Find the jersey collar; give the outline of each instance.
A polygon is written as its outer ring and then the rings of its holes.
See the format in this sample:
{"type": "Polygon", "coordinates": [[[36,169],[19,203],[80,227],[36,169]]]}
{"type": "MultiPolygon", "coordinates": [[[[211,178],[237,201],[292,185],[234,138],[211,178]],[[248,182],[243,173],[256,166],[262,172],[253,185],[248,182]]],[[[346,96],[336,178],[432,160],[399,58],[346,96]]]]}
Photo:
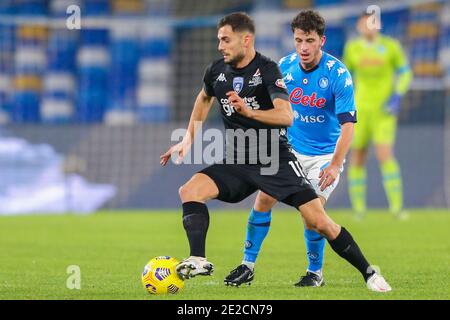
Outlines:
{"type": "Polygon", "coordinates": [[[254,57],[250,62],[249,64],[244,67],[240,68],[236,68],[231,66],[232,65],[228,65],[231,70],[235,72],[242,72],[246,70],[252,66],[255,62],[258,57],[259,57],[260,53],[256,51],[256,53],[254,57]]]}
{"type": "Polygon", "coordinates": [[[299,61],[299,65],[303,73],[307,74],[311,73],[317,69],[318,69],[322,62],[324,58],[325,54],[324,50],[323,52],[322,50],[322,56],[320,60],[317,65],[316,65],[312,68],[308,70],[304,69],[302,65],[301,64],[300,58],[299,61]]]}
{"type": "Polygon", "coordinates": [[[377,45],[381,42],[380,41],[381,38],[379,34],[374,38],[374,40],[370,42],[365,38],[361,36],[362,43],[363,43],[365,47],[372,47],[377,45]]]}

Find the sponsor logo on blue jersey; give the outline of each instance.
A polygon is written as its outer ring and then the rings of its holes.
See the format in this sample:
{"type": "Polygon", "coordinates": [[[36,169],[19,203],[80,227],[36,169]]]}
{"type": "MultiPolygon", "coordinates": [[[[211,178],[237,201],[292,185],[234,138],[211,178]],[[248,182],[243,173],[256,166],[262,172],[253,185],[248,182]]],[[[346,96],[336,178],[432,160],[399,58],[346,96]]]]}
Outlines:
{"type": "Polygon", "coordinates": [[[300,121],[307,123],[324,123],[326,120],[324,115],[312,116],[314,115],[309,116],[307,115],[305,116],[300,114],[300,121]]]}
{"type": "Polygon", "coordinates": [[[317,94],[318,93],[314,92],[310,95],[305,95],[304,92],[302,88],[297,87],[292,90],[290,94],[289,99],[292,104],[298,105],[300,104],[306,107],[310,107],[323,108],[326,104],[326,99],[324,98],[317,98],[317,94]]]}

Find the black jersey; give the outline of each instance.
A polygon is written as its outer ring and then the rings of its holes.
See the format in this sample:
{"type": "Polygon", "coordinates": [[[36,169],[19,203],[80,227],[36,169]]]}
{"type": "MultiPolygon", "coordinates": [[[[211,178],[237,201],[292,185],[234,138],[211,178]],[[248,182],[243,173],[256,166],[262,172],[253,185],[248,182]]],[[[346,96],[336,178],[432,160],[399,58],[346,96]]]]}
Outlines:
{"type": "MultiPolygon", "coordinates": [[[[242,98],[249,108],[261,110],[266,110],[274,108],[272,101],[277,97],[288,101],[288,94],[282,78],[282,76],[277,64],[273,61],[257,52],[255,57],[246,67],[238,69],[224,62],[223,58],[215,61],[208,66],[205,72],[204,79],[204,90],[208,96],[212,96],[216,97],[220,105],[222,118],[226,129],[235,131],[240,129],[246,132],[250,130],[256,132],[258,143],[247,143],[244,150],[235,147],[235,154],[245,152],[247,160],[249,152],[258,150],[258,146],[265,144],[270,153],[271,137],[275,128],[277,133],[276,137],[279,141],[280,150],[290,148],[287,141],[285,127],[269,125],[243,116],[236,112],[229,102],[226,93],[233,90],[242,98]],[[265,130],[266,132],[265,137],[260,134],[265,130]]],[[[233,145],[237,142],[233,140],[233,145]]]]}

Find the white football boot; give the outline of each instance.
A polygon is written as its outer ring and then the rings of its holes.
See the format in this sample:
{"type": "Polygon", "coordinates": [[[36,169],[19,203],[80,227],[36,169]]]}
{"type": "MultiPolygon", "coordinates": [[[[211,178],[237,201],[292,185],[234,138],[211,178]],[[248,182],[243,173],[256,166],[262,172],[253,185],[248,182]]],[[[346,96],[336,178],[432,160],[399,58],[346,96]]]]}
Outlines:
{"type": "Polygon", "coordinates": [[[368,289],[378,292],[388,292],[392,290],[392,289],[389,284],[388,284],[384,278],[384,277],[377,273],[374,273],[367,281],[367,285],[368,289]]]}
{"type": "Polygon", "coordinates": [[[191,256],[179,263],[176,267],[176,271],[179,276],[183,279],[189,279],[194,277],[198,275],[211,275],[214,269],[213,264],[207,261],[206,258],[202,257],[191,256]]]}

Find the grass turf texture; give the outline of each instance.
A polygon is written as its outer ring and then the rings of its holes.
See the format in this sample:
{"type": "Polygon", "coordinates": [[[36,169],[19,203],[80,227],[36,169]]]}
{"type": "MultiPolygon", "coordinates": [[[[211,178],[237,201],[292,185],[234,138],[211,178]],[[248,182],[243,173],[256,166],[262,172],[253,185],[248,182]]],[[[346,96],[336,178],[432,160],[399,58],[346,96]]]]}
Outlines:
{"type": "Polygon", "coordinates": [[[295,212],[278,209],[274,213],[271,229],[261,252],[256,267],[255,279],[252,285],[235,288],[223,286],[223,279],[241,260],[248,211],[212,211],[207,243],[208,259],[215,264],[215,273],[209,277],[199,277],[186,281],[184,290],[176,295],[152,296],[146,293],[140,282],[140,274],[148,260],[154,256],[168,255],[181,259],[188,255],[188,244],[182,225],[180,211],[139,212],[102,212],[89,216],[38,216],[0,217],[0,299],[239,299],[433,299],[450,299],[450,212],[434,210],[424,211],[415,210],[408,221],[396,221],[387,213],[380,211],[371,211],[363,222],[358,222],[346,211],[330,211],[331,216],[350,231],[371,263],[379,265],[383,274],[394,289],[391,293],[381,294],[368,291],[359,273],[333,252],[327,243],[324,270],[326,286],[321,288],[298,288],[293,285],[306,268],[305,247],[303,237],[303,227],[299,217],[295,212]],[[69,276],[66,272],[68,265],[78,265],[81,270],[81,290],[68,290],[65,284],[69,276]]]}

